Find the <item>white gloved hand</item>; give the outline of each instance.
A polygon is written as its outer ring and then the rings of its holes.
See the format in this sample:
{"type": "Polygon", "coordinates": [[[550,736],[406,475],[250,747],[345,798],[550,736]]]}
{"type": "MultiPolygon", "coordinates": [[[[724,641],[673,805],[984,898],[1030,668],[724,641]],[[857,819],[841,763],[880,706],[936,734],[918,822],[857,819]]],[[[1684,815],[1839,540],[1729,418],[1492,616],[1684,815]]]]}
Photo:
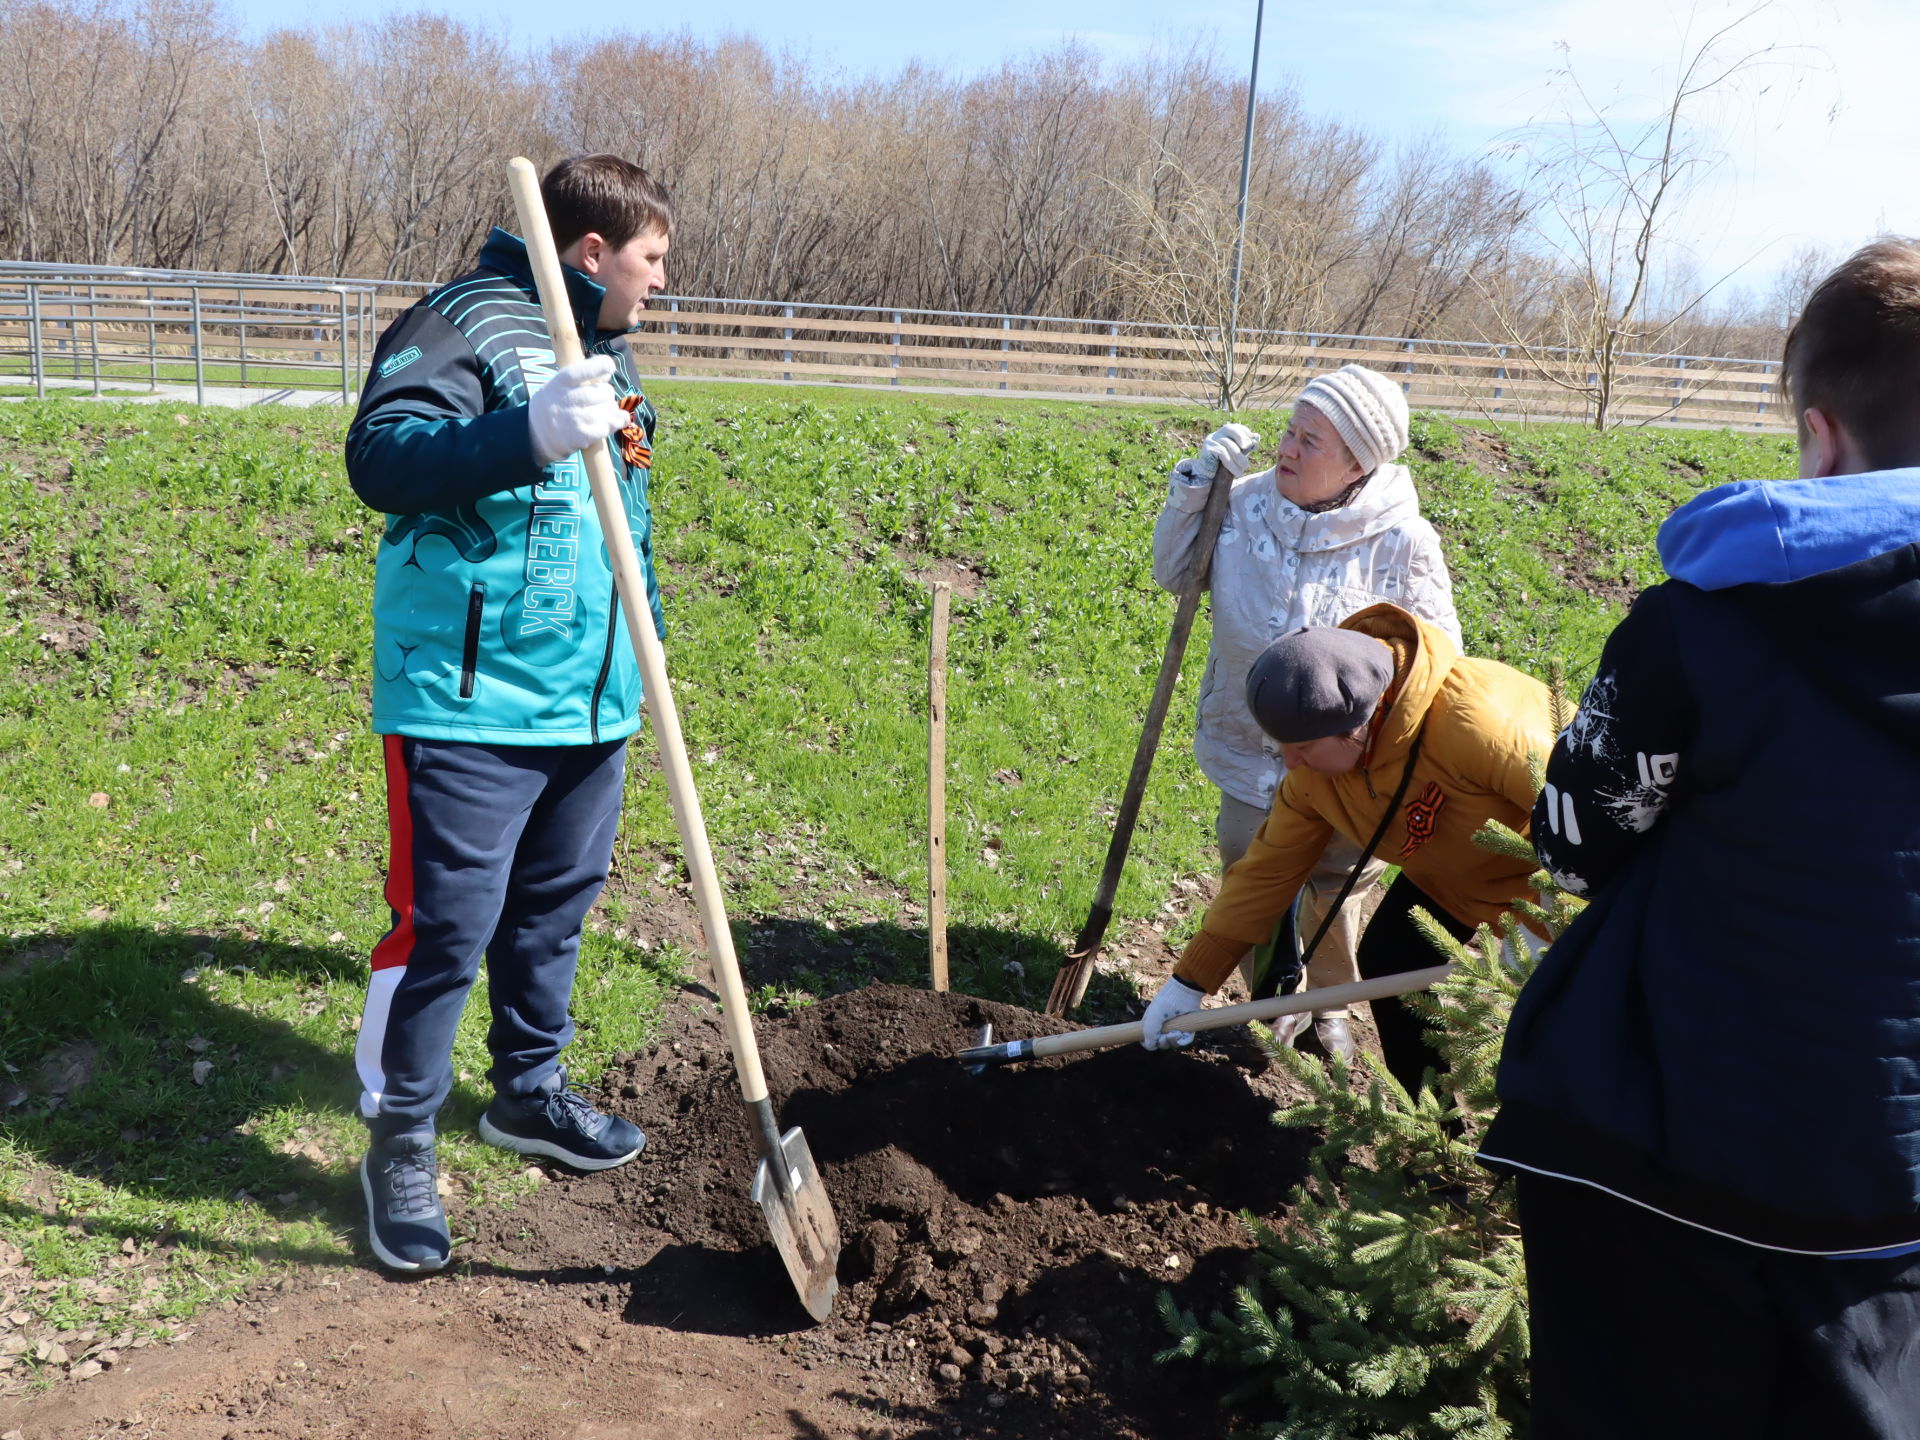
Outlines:
{"type": "Polygon", "coordinates": [[[594,356],[559,369],[530,399],[529,408],[534,457],[539,466],[548,466],[624,429],[630,420],[609,383],[615,364],[610,356],[594,356]]]}
{"type": "Polygon", "coordinates": [[[1181,1030],[1166,1031],[1162,1028],[1168,1019],[1200,1009],[1205,998],[1202,991],[1176,978],[1169,977],[1150,1003],[1142,1019],[1142,1045],[1149,1050],[1157,1050],[1171,1046],[1190,1045],[1196,1037],[1194,1032],[1181,1030]]]}
{"type": "Polygon", "coordinates": [[[1227,424],[1209,435],[1198,454],[1177,463],[1174,474],[1185,484],[1196,486],[1209,486],[1223,467],[1231,480],[1239,478],[1247,470],[1247,456],[1260,442],[1260,435],[1239,424],[1227,424]]]}
{"type": "Polygon", "coordinates": [[[1248,470],[1248,456],[1259,445],[1261,437],[1247,427],[1236,423],[1229,423],[1213,432],[1203,444],[1201,458],[1211,457],[1219,468],[1225,469],[1230,479],[1238,479],[1248,470]]]}

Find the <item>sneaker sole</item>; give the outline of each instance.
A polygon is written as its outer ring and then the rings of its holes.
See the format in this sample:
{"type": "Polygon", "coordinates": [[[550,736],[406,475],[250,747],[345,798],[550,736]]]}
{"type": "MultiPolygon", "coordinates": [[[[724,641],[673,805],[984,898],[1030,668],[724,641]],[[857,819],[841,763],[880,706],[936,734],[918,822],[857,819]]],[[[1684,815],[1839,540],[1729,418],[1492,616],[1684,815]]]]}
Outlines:
{"type": "Polygon", "coordinates": [[[581,1156],[551,1142],[513,1136],[497,1128],[483,1112],[478,1128],[480,1136],[487,1144],[518,1153],[554,1159],[578,1170],[589,1173],[617,1167],[633,1160],[644,1150],[646,1141],[643,1135],[640,1144],[627,1154],[610,1158],[581,1156]]]}
{"type": "Polygon", "coordinates": [[[450,1255],[433,1262],[409,1261],[392,1254],[382,1244],[371,1218],[374,1200],[364,1157],[359,1168],[364,1198],[368,1209],[368,1236],[371,1247],[382,1264],[390,1269],[406,1273],[414,1273],[438,1271],[449,1263],[450,1255]]]}

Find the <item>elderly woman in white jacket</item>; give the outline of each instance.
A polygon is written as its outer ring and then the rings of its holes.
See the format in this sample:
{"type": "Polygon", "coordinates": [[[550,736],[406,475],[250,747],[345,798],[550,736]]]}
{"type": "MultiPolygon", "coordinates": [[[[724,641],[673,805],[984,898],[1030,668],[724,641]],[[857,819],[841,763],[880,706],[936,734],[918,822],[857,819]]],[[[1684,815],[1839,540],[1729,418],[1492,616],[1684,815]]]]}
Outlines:
{"type": "MultiPolygon", "coordinates": [[[[1154,574],[1161,587],[1178,592],[1191,574],[1207,492],[1223,470],[1233,490],[1211,563],[1212,641],[1200,697],[1194,752],[1204,773],[1222,791],[1216,829],[1223,872],[1241,857],[1265,820],[1283,771],[1276,747],[1254,720],[1245,698],[1245,678],[1255,658],[1277,637],[1301,626],[1331,626],[1378,600],[1396,604],[1460,637],[1449,575],[1434,528],[1421,517],[1411,474],[1397,461],[1408,443],[1408,411],[1401,387],[1377,372],[1352,364],[1313,380],[1300,394],[1271,469],[1247,475],[1247,456],[1260,438],[1242,425],[1226,425],[1209,437],[1200,455],[1178,463],[1154,534],[1154,574]]],[[[1373,858],[1306,967],[1309,989],[1354,981],[1354,953],[1385,862],[1373,858]]],[[[1302,946],[1310,941],[1360,855],[1358,847],[1336,837],[1300,898],[1296,931],[1302,946]]],[[[1322,1048],[1351,1059],[1353,1042],[1345,1009],[1312,1016],[1322,1048]]],[[[1287,1042],[1299,1038],[1309,1020],[1284,1017],[1275,1030],[1287,1042]]],[[[1250,988],[1263,977],[1247,972],[1250,988]]]]}

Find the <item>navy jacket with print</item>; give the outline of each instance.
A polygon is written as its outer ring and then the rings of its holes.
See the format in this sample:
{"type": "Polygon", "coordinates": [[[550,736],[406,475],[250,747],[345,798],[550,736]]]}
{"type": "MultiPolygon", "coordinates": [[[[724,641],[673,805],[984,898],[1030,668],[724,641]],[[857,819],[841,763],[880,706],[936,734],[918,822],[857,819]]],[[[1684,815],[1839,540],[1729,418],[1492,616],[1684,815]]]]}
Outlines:
{"type": "MultiPolygon", "coordinates": [[[[586,744],[625,737],[638,729],[641,679],[621,618],[603,537],[580,456],[542,468],[533,459],[527,400],[555,368],[523,241],[495,228],[474,271],[440,287],[402,315],[382,337],[345,447],[349,478],[359,498],[388,516],[375,577],[373,721],[375,732],[454,741],[534,745],[586,744]]],[[[643,397],[636,399],[635,421],[645,436],[642,463],[627,463],[617,441],[609,441],[656,628],[665,635],[652,556],[648,486],[654,414],[643,397]]],[[[631,357],[621,335],[591,330],[604,293],[588,276],[564,271],[587,351],[614,357],[616,392],[641,397],[631,357]]]]}
{"type": "Polygon", "coordinates": [[[1920,470],[1721,487],[1689,502],[1660,532],[1661,555],[1674,579],[1647,591],[1608,642],[1577,720],[1557,742],[1530,830],[1543,862],[1562,884],[1591,900],[1521,992],[1498,1071],[1502,1111],[1481,1144],[1484,1162],[1596,1186],[1680,1221],[1761,1247],[1827,1256],[1896,1249],[1920,1239],[1920,607],[1920,470]]]}

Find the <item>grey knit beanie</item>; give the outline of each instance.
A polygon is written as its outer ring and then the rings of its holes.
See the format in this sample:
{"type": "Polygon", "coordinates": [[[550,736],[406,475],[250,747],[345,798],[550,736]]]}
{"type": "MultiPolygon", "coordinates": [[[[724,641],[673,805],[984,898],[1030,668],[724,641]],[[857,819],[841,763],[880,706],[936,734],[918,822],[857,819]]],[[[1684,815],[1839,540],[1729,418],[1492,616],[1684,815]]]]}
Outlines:
{"type": "Polygon", "coordinates": [[[1272,642],[1253,663],[1247,678],[1247,705],[1266,734],[1283,744],[1298,744],[1353,732],[1368,722],[1394,675],[1394,653],[1385,643],[1356,631],[1327,627],[1295,629],[1272,642]]]}
{"type": "Polygon", "coordinates": [[[1331,374],[1319,376],[1303,389],[1295,404],[1308,404],[1330,420],[1364,472],[1370,473],[1381,465],[1397,459],[1405,450],[1409,440],[1409,414],[1405,395],[1398,384],[1378,372],[1356,364],[1347,364],[1331,374]]]}

